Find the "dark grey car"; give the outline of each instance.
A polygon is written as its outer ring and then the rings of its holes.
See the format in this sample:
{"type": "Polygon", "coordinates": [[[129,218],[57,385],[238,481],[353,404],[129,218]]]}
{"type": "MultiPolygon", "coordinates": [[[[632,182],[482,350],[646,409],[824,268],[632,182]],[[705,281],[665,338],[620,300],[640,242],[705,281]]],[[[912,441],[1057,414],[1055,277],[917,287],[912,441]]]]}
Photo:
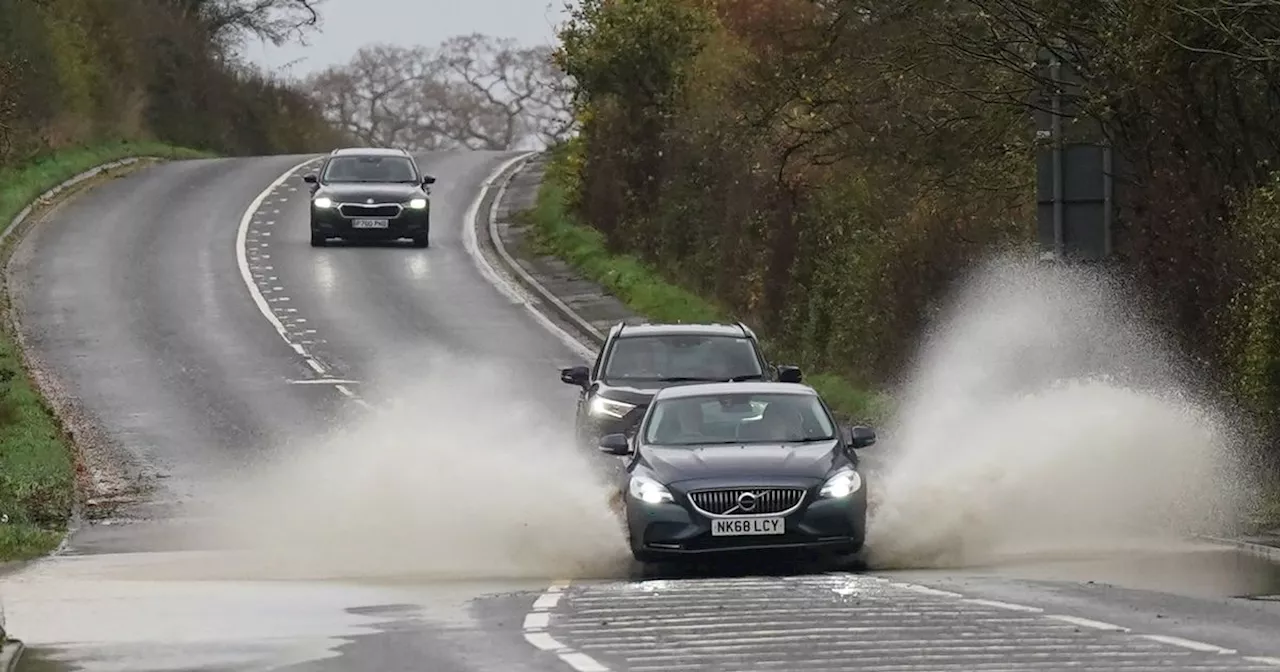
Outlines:
{"type": "Polygon", "coordinates": [[[334,151],[328,156],[317,174],[307,175],[302,179],[311,186],[310,226],[312,246],[324,246],[330,238],[361,241],[388,241],[407,238],[417,247],[428,247],[430,234],[430,202],[428,187],[436,181],[433,176],[422,174],[412,156],[403,150],[376,148],[347,148],[334,151]]]}
{"type": "Polygon", "coordinates": [[[817,392],[805,384],[772,382],[728,382],[670,387],[657,391],[634,435],[610,434],[600,439],[601,452],[628,457],[622,488],[627,531],[632,553],[641,563],[733,552],[783,551],[832,556],[852,555],[861,550],[865,537],[867,510],[866,487],[855,450],[875,444],[877,434],[866,426],[840,427],[817,392]]]}

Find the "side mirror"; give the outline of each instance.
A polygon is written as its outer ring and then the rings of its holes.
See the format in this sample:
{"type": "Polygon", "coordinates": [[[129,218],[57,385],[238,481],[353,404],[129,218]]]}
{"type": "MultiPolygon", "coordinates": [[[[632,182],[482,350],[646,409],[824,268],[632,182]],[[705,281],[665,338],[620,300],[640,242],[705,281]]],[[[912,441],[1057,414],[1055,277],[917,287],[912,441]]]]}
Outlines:
{"type": "Polygon", "coordinates": [[[625,456],[632,452],[628,439],[624,434],[618,433],[605,435],[601,438],[597,449],[604,453],[619,456],[625,456]]]}
{"type": "Polygon", "coordinates": [[[427,174],[426,176],[423,176],[422,181],[423,186],[428,186],[433,184],[436,182],[436,178],[427,174]]]}
{"type": "Polygon", "coordinates": [[[844,430],[844,438],[847,445],[854,449],[861,449],[875,444],[877,440],[876,432],[870,427],[859,425],[855,425],[844,430]]]}
{"type": "Polygon", "coordinates": [[[584,366],[575,366],[561,369],[560,374],[561,381],[568,384],[586,388],[589,382],[590,371],[588,367],[584,366]]]}
{"type": "Polygon", "coordinates": [[[795,366],[781,365],[777,367],[778,381],[786,383],[800,383],[802,380],[802,372],[800,368],[795,366]]]}
{"type": "Polygon", "coordinates": [[[317,175],[313,174],[307,174],[302,178],[305,183],[314,185],[318,183],[318,179],[317,175]]]}

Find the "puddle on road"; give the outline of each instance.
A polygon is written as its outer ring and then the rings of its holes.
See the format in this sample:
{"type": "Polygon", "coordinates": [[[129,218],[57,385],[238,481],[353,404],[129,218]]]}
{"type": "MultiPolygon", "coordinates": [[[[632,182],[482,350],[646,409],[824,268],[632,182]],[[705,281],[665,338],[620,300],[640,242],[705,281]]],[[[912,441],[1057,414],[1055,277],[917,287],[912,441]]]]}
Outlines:
{"type": "Polygon", "coordinates": [[[469,628],[477,625],[470,606],[477,597],[545,588],[544,582],[494,580],[438,582],[412,577],[385,577],[368,581],[246,579],[252,573],[248,557],[226,552],[164,552],[61,557],[39,563],[0,582],[0,593],[8,623],[29,647],[22,666],[24,670],[85,670],[95,672],[134,670],[268,669],[337,657],[339,647],[361,636],[379,634],[399,623],[422,622],[424,627],[469,628]]]}
{"type": "MultiPolygon", "coordinates": [[[[1055,554],[1051,556],[1011,555],[999,562],[979,567],[958,568],[944,572],[949,576],[971,576],[1029,580],[1106,584],[1128,589],[1147,590],[1200,598],[1274,596],[1280,593],[1280,564],[1230,547],[1207,543],[1188,542],[1165,544],[1111,551],[1104,553],[1055,554]]],[[[942,570],[917,570],[903,573],[919,576],[938,575],[942,570]]]]}

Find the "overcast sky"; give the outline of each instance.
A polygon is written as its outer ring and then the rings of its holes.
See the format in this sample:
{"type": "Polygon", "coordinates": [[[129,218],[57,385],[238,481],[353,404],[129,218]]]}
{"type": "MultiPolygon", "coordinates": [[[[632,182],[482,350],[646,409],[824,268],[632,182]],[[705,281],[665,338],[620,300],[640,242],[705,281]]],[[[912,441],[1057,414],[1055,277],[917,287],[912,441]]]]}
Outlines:
{"type": "Polygon", "coordinates": [[[373,42],[383,42],[407,46],[434,45],[451,36],[478,32],[493,36],[514,38],[525,44],[552,44],[555,40],[555,27],[565,19],[564,0],[324,0],[320,7],[323,22],[319,33],[310,34],[307,46],[292,44],[279,48],[269,45],[251,45],[245,55],[271,71],[286,68],[283,73],[301,76],[334,64],[347,62],[360,47],[373,42]]]}

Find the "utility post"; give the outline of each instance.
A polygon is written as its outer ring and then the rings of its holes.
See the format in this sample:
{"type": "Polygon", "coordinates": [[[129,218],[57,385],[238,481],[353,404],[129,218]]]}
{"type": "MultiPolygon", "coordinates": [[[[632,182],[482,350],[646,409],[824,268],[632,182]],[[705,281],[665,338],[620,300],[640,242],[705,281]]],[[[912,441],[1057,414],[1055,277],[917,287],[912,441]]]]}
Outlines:
{"type": "Polygon", "coordinates": [[[1045,83],[1036,111],[1037,165],[1037,231],[1042,257],[1055,260],[1094,262],[1108,258],[1112,252],[1112,227],[1114,216],[1113,153],[1101,128],[1095,120],[1079,116],[1082,105],[1080,79],[1068,61],[1065,49],[1042,48],[1036,63],[1045,83]]]}

